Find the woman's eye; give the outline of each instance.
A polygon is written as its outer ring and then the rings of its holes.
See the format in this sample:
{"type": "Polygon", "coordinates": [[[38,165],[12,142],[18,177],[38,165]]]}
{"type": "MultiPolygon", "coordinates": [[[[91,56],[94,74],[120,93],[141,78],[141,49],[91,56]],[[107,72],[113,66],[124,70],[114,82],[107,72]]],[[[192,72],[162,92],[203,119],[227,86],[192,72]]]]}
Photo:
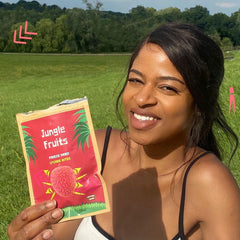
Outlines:
{"type": "Polygon", "coordinates": [[[160,87],[160,88],[168,92],[171,92],[178,93],[178,90],[172,87],[168,86],[164,86],[160,87]]]}
{"type": "Polygon", "coordinates": [[[129,77],[128,82],[133,83],[140,84],[144,83],[139,79],[135,78],[130,78],[129,77]]]}

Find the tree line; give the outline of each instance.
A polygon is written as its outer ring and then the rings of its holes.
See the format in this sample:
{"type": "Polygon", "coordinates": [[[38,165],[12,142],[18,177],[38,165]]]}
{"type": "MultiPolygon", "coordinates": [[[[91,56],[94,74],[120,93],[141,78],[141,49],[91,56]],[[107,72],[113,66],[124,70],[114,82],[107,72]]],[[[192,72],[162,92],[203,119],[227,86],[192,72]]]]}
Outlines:
{"type": "Polygon", "coordinates": [[[164,9],[157,10],[153,8],[140,6],[133,8],[127,13],[114,12],[101,10],[103,4],[98,1],[93,4],[87,0],[81,0],[86,4],[86,9],[76,8],[71,9],[61,8],[56,5],[49,6],[45,4],[42,5],[36,1],[28,2],[21,0],[18,3],[14,4],[0,2],[0,51],[5,52],[22,52],[45,53],[84,53],[89,52],[93,53],[106,52],[131,52],[139,41],[154,28],[163,23],[172,22],[182,22],[194,24],[200,28],[209,35],[225,50],[231,50],[240,46],[240,9],[229,16],[223,13],[210,14],[207,8],[198,5],[183,11],[177,8],[171,7],[164,9]],[[19,26],[24,24],[27,19],[28,23],[28,31],[39,33],[30,41],[25,45],[13,43],[14,30],[19,30],[19,26]]]}

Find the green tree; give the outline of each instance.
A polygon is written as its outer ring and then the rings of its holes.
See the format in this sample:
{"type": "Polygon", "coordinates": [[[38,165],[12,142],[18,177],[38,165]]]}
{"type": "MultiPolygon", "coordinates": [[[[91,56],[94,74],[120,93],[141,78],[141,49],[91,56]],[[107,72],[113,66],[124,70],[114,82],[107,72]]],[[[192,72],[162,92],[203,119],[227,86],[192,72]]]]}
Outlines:
{"type": "MultiPolygon", "coordinates": [[[[20,25],[22,25],[22,29],[24,29],[25,22],[19,22],[21,23],[13,24],[10,31],[9,32],[9,36],[7,41],[6,42],[5,49],[4,47],[3,51],[8,52],[30,52],[32,47],[32,40],[18,39],[18,37],[20,25]],[[15,29],[17,31],[16,38],[17,41],[26,42],[26,44],[17,44],[13,42],[14,33],[15,29]]],[[[34,29],[33,25],[29,23],[28,25],[28,29],[29,31],[33,31],[34,29]]],[[[24,35],[23,33],[22,31],[22,35],[24,35]]]]}
{"type": "Polygon", "coordinates": [[[9,33],[11,30],[12,25],[16,23],[14,11],[6,10],[0,8],[0,37],[1,37],[6,40],[8,40],[9,36],[9,33]]]}
{"type": "MultiPolygon", "coordinates": [[[[77,51],[80,52],[97,52],[98,50],[99,39],[103,29],[105,28],[101,24],[101,14],[100,10],[99,10],[102,5],[99,1],[97,1],[95,6],[94,6],[90,3],[87,1],[85,1],[88,9],[86,10],[75,8],[67,11],[67,26],[70,31],[74,35],[70,35],[74,40],[77,46],[77,51]]],[[[69,39],[68,42],[72,42],[69,39]]]]}
{"type": "MultiPolygon", "coordinates": [[[[221,39],[228,38],[234,46],[240,45],[240,9],[231,15],[230,17],[222,13],[210,15],[208,9],[201,6],[196,6],[190,9],[186,9],[182,12],[177,8],[169,7],[169,8],[157,10],[153,8],[138,6],[130,10],[129,13],[119,13],[101,10],[103,4],[97,0],[81,0],[86,6],[86,10],[77,8],[71,9],[62,9],[56,5],[49,6],[45,4],[41,5],[36,1],[29,2],[22,0],[16,4],[4,3],[0,3],[0,51],[18,51],[25,52],[29,51],[36,52],[69,52],[73,53],[94,52],[111,52],[132,51],[138,42],[155,27],[162,23],[177,21],[191,23],[196,25],[202,29],[216,41],[220,46],[222,43],[221,39]],[[14,29],[18,29],[20,24],[24,24],[27,18],[31,31],[38,32],[38,35],[33,37],[32,41],[28,41],[27,46],[19,45],[13,43],[13,33],[14,29]]],[[[225,45],[227,40],[223,40],[225,45]]]]}
{"type": "Polygon", "coordinates": [[[225,36],[222,40],[221,45],[223,50],[225,51],[229,51],[233,50],[233,45],[230,38],[226,37],[225,36]]]}
{"type": "Polygon", "coordinates": [[[227,37],[231,38],[230,31],[230,29],[232,29],[234,25],[230,19],[226,14],[220,13],[218,13],[211,16],[209,23],[210,21],[211,26],[213,26],[217,31],[220,35],[221,38],[227,37]]]}
{"type": "Polygon", "coordinates": [[[206,31],[208,29],[209,25],[209,12],[207,8],[198,5],[192,8],[188,9],[187,9],[183,12],[182,13],[182,20],[185,22],[187,22],[195,25],[201,28],[206,31]]]}
{"type": "Polygon", "coordinates": [[[58,48],[58,47],[56,39],[56,31],[55,27],[56,27],[55,23],[50,19],[42,19],[36,23],[36,31],[38,34],[36,39],[35,37],[32,41],[33,46],[32,51],[33,52],[38,52],[42,53],[49,52],[57,52],[58,48]]]}
{"type": "Polygon", "coordinates": [[[180,21],[181,19],[182,18],[180,9],[172,7],[168,7],[170,8],[162,9],[161,9],[156,12],[156,16],[158,23],[163,23],[176,21],[180,21]]]}
{"type": "Polygon", "coordinates": [[[74,8],[72,9],[68,9],[66,13],[67,17],[66,23],[70,33],[72,33],[68,35],[67,46],[72,50],[70,51],[79,52],[83,52],[87,51],[86,45],[85,43],[87,34],[90,29],[88,29],[88,20],[86,11],[82,9],[74,8]]]}
{"type": "MultiPolygon", "coordinates": [[[[64,48],[65,47],[66,47],[66,43],[68,39],[69,34],[69,30],[67,28],[67,15],[61,15],[60,17],[56,19],[55,30],[54,40],[52,41],[55,41],[56,48],[58,49],[58,52],[62,52],[64,48]]],[[[65,50],[66,53],[66,48],[65,50]]]]}
{"type": "Polygon", "coordinates": [[[82,1],[86,6],[88,10],[94,10],[99,11],[103,5],[103,3],[97,0],[92,3],[88,0],[82,0],[82,1]]]}
{"type": "Polygon", "coordinates": [[[133,8],[129,11],[132,17],[136,19],[141,19],[149,16],[148,15],[147,9],[145,9],[145,7],[138,5],[137,7],[133,8]]]}
{"type": "Polygon", "coordinates": [[[6,40],[4,38],[0,37],[0,52],[3,51],[6,44],[6,40]]]}
{"type": "Polygon", "coordinates": [[[233,27],[230,29],[229,30],[230,32],[232,37],[232,41],[234,45],[236,45],[240,46],[240,8],[239,10],[232,14],[230,18],[230,20],[233,24],[232,23],[233,27]]]}
{"type": "Polygon", "coordinates": [[[221,43],[221,38],[218,32],[215,30],[213,34],[210,35],[210,36],[221,48],[222,41],[221,43]]]}

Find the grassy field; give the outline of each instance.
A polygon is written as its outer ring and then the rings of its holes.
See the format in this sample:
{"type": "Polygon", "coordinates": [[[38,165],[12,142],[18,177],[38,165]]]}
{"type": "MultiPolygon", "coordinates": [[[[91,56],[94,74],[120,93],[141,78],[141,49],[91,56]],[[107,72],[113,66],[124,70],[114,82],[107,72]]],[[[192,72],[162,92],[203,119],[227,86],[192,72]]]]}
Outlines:
{"type": "MultiPolygon", "coordinates": [[[[124,81],[129,56],[123,55],[122,56],[108,55],[95,56],[87,55],[82,56],[78,55],[30,55],[0,54],[0,128],[1,132],[0,137],[0,182],[1,186],[0,191],[0,206],[1,218],[0,233],[1,239],[7,239],[6,228],[9,223],[16,214],[30,204],[25,169],[25,163],[22,155],[22,151],[15,117],[16,113],[46,108],[59,102],[66,99],[71,99],[86,96],[88,97],[94,125],[95,129],[104,128],[108,125],[119,128],[120,124],[115,116],[115,101],[120,88],[119,83],[124,81]]],[[[231,125],[240,138],[240,128],[239,124],[240,114],[240,73],[239,69],[240,65],[240,52],[237,52],[233,60],[226,60],[226,76],[221,91],[221,104],[225,114],[231,125]],[[229,87],[233,86],[235,91],[236,113],[232,112],[228,114],[229,94],[229,87]]],[[[238,151],[233,160],[230,169],[240,185],[240,152],[238,151]]],[[[223,145],[226,142],[222,140],[223,145]]]]}

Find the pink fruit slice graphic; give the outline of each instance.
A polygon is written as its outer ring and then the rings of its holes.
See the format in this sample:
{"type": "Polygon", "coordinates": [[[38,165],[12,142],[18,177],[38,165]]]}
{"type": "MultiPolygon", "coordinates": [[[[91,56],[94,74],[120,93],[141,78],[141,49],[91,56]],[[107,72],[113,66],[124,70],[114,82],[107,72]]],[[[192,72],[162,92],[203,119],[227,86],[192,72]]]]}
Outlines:
{"type": "Polygon", "coordinates": [[[50,180],[53,188],[57,194],[63,197],[67,197],[71,195],[74,191],[76,184],[76,176],[73,169],[71,167],[67,166],[60,166],[53,169],[50,175],[50,180]]]}

